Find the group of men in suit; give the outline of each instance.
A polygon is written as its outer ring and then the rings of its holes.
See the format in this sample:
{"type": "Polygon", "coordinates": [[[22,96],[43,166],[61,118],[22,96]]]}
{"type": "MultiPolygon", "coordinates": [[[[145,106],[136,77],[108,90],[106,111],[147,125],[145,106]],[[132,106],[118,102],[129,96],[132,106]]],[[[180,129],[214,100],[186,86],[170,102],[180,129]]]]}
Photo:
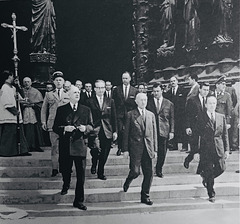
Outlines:
{"type": "MultiPolygon", "coordinates": [[[[122,84],[112,91],[110,82],[99,80],[95,82],[94,93],[90,83],[85,84],[85,92],[81,91],[82,84],[79,80],[70,89],[67,94],[63,89],[64,78],[62,72],[55,72],[54,77],[55,90],[45,94],[42,112],[42,128],[49,131],[52,145],[53,177],[58,173],[57,152],[59,147],[59,169],[63,177],[62,195],[67,194],[70,186],[72,167],[74,160],[77,174],[77,181],[73,206],[83,210],[87,209],[83,203],[84,199],[84,186],[87,146],[91,148],[92,162],[91,173],[96,175],[101,180],[106,180],[104,169],[110,150],[112,141],[118,140],[118,147],[117,156],[123,152],[125,156],[130,156],[130,171],[122,189],[127,192],[132,180],[139,176],[141,165],[144,176],[141,193],[141,202],[152,206],[149,194],[153,176],[153,159],[157,151],[156,175],[162,179],[164,175],[162,171],[167,151],[168,142],[175,139],[175,146],[181,138],[183,127],[190,138],[191,152],[185,161],[184,165],[187,169],[195,153],[200,152],[199,172],[202,176],[204,185],[208,188],[209,197],[213,202],[214,194],[213,185],[216,167],[223,167],[225,153],[228,149],[224,116],[214,115],[218,122],[214,123],[211,138],[212,145],[207,147],[212,149],[211,159],[206,155],[206,149],[199,148],[199,144],[206,146],[208,136],[204,135],[210,126],[206,114],[205,104],[209,89],[209,84],[197,85],[197,77],[193,76],[188,77],[191,89],[187,96],[189,101],[184,101],[184,91],[178,86],[177,77],[172,77],[170,81],[173,88],[163,96],[163,85],[156,83],[153,87],[152,95],[148,96],[143,92],[139,93],[137,89],[130,85],[131,77],[129,72],[123,72],[122,77],[122,84]],[[182,125],[179,118],[185,105],[189,116],[186,123],[188,127],[182,125]],[[225,140],[216,154],[214,139],[220,136],[225,140]],[[203,164],[207,164],[208,170],[203,164]],[[197,123],[196,127],[191,125],[197,123]],[[216,166],[217,162],[221,165],[216,166]]],[[[215,98],[209,101],[209,108],[213,108],[212,104],[217,104],[215,98]]]]}

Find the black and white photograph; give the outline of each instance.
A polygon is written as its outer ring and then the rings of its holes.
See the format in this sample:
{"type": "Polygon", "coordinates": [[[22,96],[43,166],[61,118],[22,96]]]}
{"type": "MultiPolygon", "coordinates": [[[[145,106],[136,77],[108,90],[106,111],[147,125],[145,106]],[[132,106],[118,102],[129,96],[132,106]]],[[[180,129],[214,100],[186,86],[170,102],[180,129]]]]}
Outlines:
{"type": "Polygon", "coordinates": [[[64,224],[68,223],[99,224],[151,224],[155,223],[180,224],[235,224],[240,222],[240,148],[239,144],[240,136],[240,0],[235,0],[0,0],[0,224],[64,224]]]}

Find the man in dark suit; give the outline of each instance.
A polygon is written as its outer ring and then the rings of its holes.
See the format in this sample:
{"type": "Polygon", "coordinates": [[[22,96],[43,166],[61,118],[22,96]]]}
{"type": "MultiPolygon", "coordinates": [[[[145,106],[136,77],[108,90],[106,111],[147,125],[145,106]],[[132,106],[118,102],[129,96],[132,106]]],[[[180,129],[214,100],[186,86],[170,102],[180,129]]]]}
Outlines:
{"type": "Polygon", "coordinates": [[[105,90],[104,96],[105,96],[112,99],[113,95],[112,87],[112,83],[110,81],[106,81],[105,83],[106,87],[106,92],[105,90]]]}
{"type": "Polygon", "coordinates": [[[199,91],[199,95],[190,98],[187,103],[186,108],[186,116],[185,123],[186,133],[189,137],[190,147],[191,149],[189,154],[185,159],[184,164],[184,166],[187,170],[189,167],[189,163],[193,160],[194,154],[198,152],[199,148],[199,142],[198,123],[204,122],[203,121],[203,114],[204,114],[206,110],[205,106],[206,98],[209,92],[210,87],[208,83],[200,83],[199,91]]]}
{"type": "Polygon", "coordinates": [[[146,109],[147,101],[147,97],[145,93],[138,93],[136,97],[137,108],[129,112],[128,112],[126,120],[123,141],[123,148],[124,156],[126,157],[130,156],[130,171],[128,177],[127,177],[123,187],[124,192],[128,192],[127,191],[132,180],[138,177],[140,173],[140,165],[142,168],[143,176],[144,176],[142,185],[141,196],[141,203],[144,203],[148,205],[152,205],[154,203],[150,200],[149,195],[150,189],[153,177],[153,159],[155,156],[155,152],[157,149],[157,134],[155,118],[154,114],[146,109]]]}
{"type": "Polygon", "coordinates": [[[175,128],[174,133],[174,137],[172,140],[172,149],[174,150],[178,150],[178,143],[183,143],[182,150],[182,151],[186,151],[187,149],[187,142],[183,141],[185,140],[185,138],[184,119],[183,118],[185,115],[184,110],[185,112],[186,96],[186,91],[178,85],[178,80],[176,76],[170,77],[170,81],[171,87],[163,96],[172,102],[174,106],[174,122],[175,122],[174,126],[175,128]]]}
{"type": "Polygon", "coordinates": [[[87,100],[93,97],[95,94],[92,90],[92,84],[90,83],[85,83],[84,87],[85,89],[86,90],[82,93],[81,98],[82,98],[81,101],[82,104],[86,105],[87,100]]]}
{"type": "Polygon", "coordinates": [[[225,161],[229,155],[229,145],[228,134],[225,116],[219,113],[215,112],[216,107],[217,103],[217,100],[215,96],[207,96],[206,107],[207,111],[204,115],[204,126],[201,121],[198,126],[200,130],[199,130],[201,138],[199,154],[200,154],[200,158],[199,165],[197,173],[201,175],[203,179],[203,184],[207,189],[208,194],[210,202],[215,202],[215,192],[213,187],[214,185],[214,179],[223,173],[226,168],[225,161]]]}
{"type": "Polygon", "coordinates": [[[188,99],[194,96],[198,95],[199,92],[198,77],[196,74],[190,74],[187,79],[190,86],[191,87],[188,93],[186,99],[186,103],[188,100],[188,99]]]}
{"type": "Polygon", "coordinates": [[[162,85],[158,83],[157,83],[153,85],[153,97],[149,98],[147,106],[147,109],[154,113],[156,120],[157,127],[158,149],[157,154],[156,175],[161,178],[163,178],[164,174],[163,176],[162,170],[164,163],[167,151],[167,144],[168,140],[170,140],[174,138],[174,107],[173,103],[166,99],[162,97],[162,85]]]}
{"type": "Polygon", "coordinates": [[[121,154],[122,145],[123,137],[124,125],[127,114],[127,112],[136,108],[135,98],[138,90],[130,85],[131,77],[129,72],[124,72],[122,76],[122,82],[123,84],[114,89],[113,96],[114,101],[116,106],[117,117],[118,127],[118,148],[117,155],[120,156],[121,154]]]}
{"type": "Polygon", "coordinates": [[[59,167],[62,174],[63,180],[63,187],[61,193],[63,195],[67,194],[70,185],[71,179],[72,166],[74,160],[76,171],[77,181],[75,191],[75,198],[73,204],[73,206],[78,208],[82,210],[86,210],[88,208],[83,204],[84,198],[84,189],[85,173],[86,161],[87,147],[86,142],[87,134],[93,129],[92,124],[92,117],[91,112],[89,108],[80,104],[79,102],[80,96],[80,92],[78,88],[73,85],[69,91],[70,103],[67,104],[58,108],[56,116],[53,127],[53,131],[59,135],[59,167]]]}
{"type": "Polygon", "coordinates": [[[94,135],[89,138],[89,147],[91,148],[92,162],[91,173],[94,174],[96,173],[96,167],[98,162],[98,167],[97,174],[99,179],[103,180],[107,179],[104,173],[104,167],[108,157],[110,151],[112,139],[114,142],[117,138],[117,122],[115,105],[113,100],[105,96],[104,97],[105,87],[105,82],[102,80],[97,80],[95,83],[95,89],[96,95],[89,99],[86,104],[91,110],[93,118],[94,130],[94,135]],[[100,153],[93,152],[97,150],[99,149],[100,153]],[[99,139],[100,144],[96,145],[98,140],[99,139]]]}

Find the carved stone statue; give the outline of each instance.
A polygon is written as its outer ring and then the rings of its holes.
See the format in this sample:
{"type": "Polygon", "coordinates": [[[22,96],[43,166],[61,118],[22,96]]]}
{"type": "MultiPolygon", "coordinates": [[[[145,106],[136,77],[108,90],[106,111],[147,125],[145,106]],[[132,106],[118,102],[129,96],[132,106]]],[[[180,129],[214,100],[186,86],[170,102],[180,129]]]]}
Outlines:
{"type": "Polygon", "coordinates": [[[54,8],[52,0],[32,0],[32,22],[31,20],[32,31],[31,44],[33,53],[48,53],[55,54],[56,42],[55,34],[56,30],[56,20],[54,8]]]}
{"type": "Polygon", "coordinates": [[[175,51],[176,33],[175,21],[176,9],[176,1],[178,0],[164,0],[160,6],[161,19],[160,20],[161,30],[163,43],[162,44],[157,50],[157,55],[160,56],[164,56],[173,55],[174,51],[175,51]]]}
{"type": "Polygon", "coordinates": [[[232,0],[212,0],[213,2],[213,13],[216,14],[217,18],[219,18],[219,30],[218,34],[214,39],[213,44],[229,44],[233,43],[233,41],[230,34],[230,29],[232,22],[232,9],[233,7],[232,0]]]}
{"type": "Polygon", "coordinates": [[[185,43],[183,47],[184,48],[185,48],[188,52],[192,50],[198,50],[200,41],[200,20],[198,14],[199,3],[198,0],[185,0],[184,3],[183,17],[185,21],[185,43]]]}

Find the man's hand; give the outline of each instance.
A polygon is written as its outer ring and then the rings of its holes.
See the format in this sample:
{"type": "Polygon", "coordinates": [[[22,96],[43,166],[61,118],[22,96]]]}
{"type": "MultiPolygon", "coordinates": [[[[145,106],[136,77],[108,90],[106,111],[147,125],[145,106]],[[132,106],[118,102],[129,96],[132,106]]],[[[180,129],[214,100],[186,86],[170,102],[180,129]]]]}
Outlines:
{"type": "Polygon", "coordinates": [[[71,132],[76,129],[74,126],[69,125],[64,127],[64,132],[71,132]]]}
{"type": "Polygon", "coordinates": [[[195,153],[197,154],[194,154],[194,160],[198,162],[199,162],[200,158],[200,157],[199,153],[195,153]]]}
{"type": "Polygon", "coordinates": [[[45,131],[47,131],[47,126],[45,122],[43,123],[42,124],[42,129],[45,131]]]}
{"type": "Polygon", "coordinates": [[[174,137],[174,133],[169,133],[169,140],[173,139],[174,137]]]}
{"type": "Polygon", "coordinates": [[[124,158],[128,158],[129,157],[129,153],[130,152],[127,151],[123,152],[123,156],[124,158]]]}
{"type": "Polygon", "coordinates": [[[192,134],[192,132],[191,128],[187,128],[186,130],[186,134],[189,136],[193,135],[192,134]]]}
{"type": "Polygon", "coordinates": [[[224,159],[227,160],[229,157],[229,151],[225,151],[224,155],[224,159]]]}
{"type": "Polygon", "coordinates": [[[79,132],[85,132],[86,130],[86,126],[85,125],[81,125],[79,127],[78,125],[78,129],[81,131],[79,132]]]}
{"type": "Polygon", "coordinates": [[[117,137],[118,137],[117,132],[114,132],[113,135],[113,141],[116,141],[117,137]]]}
{"type": "Polygon", "coordinates": [[[230,129],[231,127],[230,123],[229,125],[228,123],[226,126],[227,129],[230,129]]]}

